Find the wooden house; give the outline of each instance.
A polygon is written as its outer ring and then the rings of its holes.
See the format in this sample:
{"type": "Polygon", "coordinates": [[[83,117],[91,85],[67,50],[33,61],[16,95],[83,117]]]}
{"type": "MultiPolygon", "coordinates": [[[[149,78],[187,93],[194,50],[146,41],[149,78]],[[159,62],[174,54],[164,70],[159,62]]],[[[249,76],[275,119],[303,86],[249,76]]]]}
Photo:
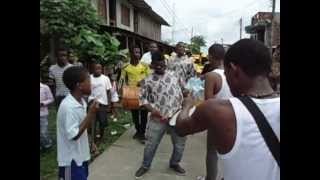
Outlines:
{"type": "Polygon", "coordinates": [[[129,48],[135,45],[141,46],[142,52],[147,52],[147,47],[150,42],[154,42],[158,44],[159,48],[165,53],[171,53],[175,48],[162,42],[161,41],[161,25],[169,26],[169,24],[160,16],[155,12],[152,9],[144,0],[90,0],[93,5],[98,11],[99,15],[103,18],[103,24],[101,25],[101,29],[108,32],[117,37],[117,38],[121,43],[121,49],[129,48]]]}
{"type": "Polygon", "coordinates": [[[251,38],[254,39],[258,40],[264,43],[267,47],[271,48],[275,48],[276,46],[280,44],[280,13],[275,13],[275,15],[273,18],[273,22],[271,22],[272,17],[272,13],[270,12],[259,12],[253,16],[251,20],[251,25],[247,26],[245,29],[247,33],[251,34],[251,38]]]}

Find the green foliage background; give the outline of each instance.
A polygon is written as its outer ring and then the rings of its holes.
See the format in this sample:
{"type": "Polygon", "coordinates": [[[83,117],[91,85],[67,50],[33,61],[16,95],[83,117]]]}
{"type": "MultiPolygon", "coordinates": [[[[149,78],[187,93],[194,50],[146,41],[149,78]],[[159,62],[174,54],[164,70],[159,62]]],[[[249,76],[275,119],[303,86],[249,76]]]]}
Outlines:
{"type": "MultiPolygon", "coordinates": [[[[90,60],[94,59],[104,65],[111,65],[127,57],[128,50],[119,50],[120,43],[117,39],[106,32],[102,33],[99,33],[100,25],[102,21],[96,10],[88,0],[40,0],[40,37],[50,37],[58,40],[58,43],[64,43],[74,50],[81,60],[90,60]]],[[[40,57],[41,61],[44,57],[40,57]]]]}

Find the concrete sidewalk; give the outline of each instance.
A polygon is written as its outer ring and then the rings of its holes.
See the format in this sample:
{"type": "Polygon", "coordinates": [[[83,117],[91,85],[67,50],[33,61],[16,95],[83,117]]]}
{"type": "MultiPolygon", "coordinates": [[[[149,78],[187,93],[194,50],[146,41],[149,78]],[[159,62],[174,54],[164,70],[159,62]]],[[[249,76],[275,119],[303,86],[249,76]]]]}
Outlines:
{"type": "MultiPolygon", "coordinates": [[[[135,131],[133,126],[125,133],[90,165],[89,180],[133,180],[135,179],[134,175],[137,169],[141,166],[143,155],[144,146],[132,138],[135,131]]],[[[166,134],[163,138],[159,146],[153,161],[152,166],[148,173],[141,178],[144,180],[195,180],[198,175],[204,175],[205,173],[206,138],[206,133],[199,133],[199,134],[188,136],[188,138],[181,165],[186,171],[186,176],[177,176],[173,171],[168,168],[170,158],[172,151],[172,146],[170,136],[166,134]]],[[[217,179],[221,179],[219,174],[217,179]]]]}

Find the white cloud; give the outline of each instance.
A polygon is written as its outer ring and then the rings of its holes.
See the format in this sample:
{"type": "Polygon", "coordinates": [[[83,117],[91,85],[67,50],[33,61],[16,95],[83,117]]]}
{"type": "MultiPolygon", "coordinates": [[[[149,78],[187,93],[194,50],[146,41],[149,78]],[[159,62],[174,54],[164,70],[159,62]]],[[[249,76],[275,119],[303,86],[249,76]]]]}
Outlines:
{"type": "MultiPolygon", "coordinates": [[[[167,10],[168,8],[164,5],[169,5],[172,10],[175,3],[175,13],[178,18],[176,18],[175,31],[174,36],[175,42],[180,41],[190,42],[192,26],[194,35],[203,35],[206,37],[207,45],[209,46],[216,41],[221,43],[221,38],[223,38],[224,43],[232,44],[238,40],[240,35],[240,28],[239,21],[242,16],[243,20],[243,32],[242,37],[249,37],[249,35],[245,33],[244,27],[251,23],[251,17],[260,11],[271,11],[271,0],[223,0],[225,1],[217,0],[145,0],[152,8],[156,12],[172,25],[172,14],[167,10]]],[[[171,39],[172,27],[162,26],[162,40],[171,39]]],[[[280,13],[280,0],[276,0],[276,11],[280,13]]]]}

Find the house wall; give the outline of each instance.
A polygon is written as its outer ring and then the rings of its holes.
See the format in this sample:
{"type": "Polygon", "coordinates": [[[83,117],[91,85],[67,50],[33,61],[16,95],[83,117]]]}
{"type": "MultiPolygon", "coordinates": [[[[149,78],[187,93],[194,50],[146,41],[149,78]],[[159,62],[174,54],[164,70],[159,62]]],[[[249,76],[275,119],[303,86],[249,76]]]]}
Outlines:
{"type": "Polygon", "coordinates": [[[134,10],[132,5],[125,0],[118,0],[117,3],[116,7],[117,9],[116,8],[117,20],[117,27],[130,31],[134,32],[134,10]],[[126,5],[130,10],[130,27],[126,26],[121,23],[121,4],[126,5]]]}
{"type": "MultiPolygon", "coordinates": [[[[103,1],[105,1],[106,8],[105,6],[107,12],[106,17],[103,17],[103,21],[104,19],[103,23],[106,25],[109,25],[110,24],[109,11],[109,0],[89,0],[95,9],[98,11],[99,10],[98,6],[101,4],[98,2],[103,1]]],[[[100,15],[100,12],[98,12],[98,15],[100,15]]]]}
{"type": "Polygon", "coordinates": [[[107,15],[106,20],[106,25],[110,25],[110,21],[109,12],[110,14],[109,0],[105,0],[106,2],[107,15]]]}
{"type": "Polygon", "coordinates": [[[280,14],[276,14],[275,18],[274,16],[274,21],[272,25],[273,25],[272,40],[272,45],[275,46],[280,44],[280,14]]]}
{"type": "MultiPolygon", "coordinates": [[[[280,13],[275,13],[274,19],[272,25],[272,33],[271,31],[271,27],[267,27],[265,33],[264,41],[265,45],[270,46],[275,46],[279,44],[280,44],[280,13]]],[[[258,21],[265,20],[270,20],[271,22],[272,14],[273,13],[267,12],[268,13],[263,12],[258,12],[252,19],[252,25],[256,24],[258,21]]],[[[252,37],[254,37],[253,35],[252,37]]]]}
{"type": "Polygon", "coordinates": [[[152,39],[159,41],[161,40],[161,25],[150,18],[144,14],[140,12],[139,12],[134,16],[138,16],[138,28],[136,32],[137,33],[141,35],[149,38],[152,39]]]}

